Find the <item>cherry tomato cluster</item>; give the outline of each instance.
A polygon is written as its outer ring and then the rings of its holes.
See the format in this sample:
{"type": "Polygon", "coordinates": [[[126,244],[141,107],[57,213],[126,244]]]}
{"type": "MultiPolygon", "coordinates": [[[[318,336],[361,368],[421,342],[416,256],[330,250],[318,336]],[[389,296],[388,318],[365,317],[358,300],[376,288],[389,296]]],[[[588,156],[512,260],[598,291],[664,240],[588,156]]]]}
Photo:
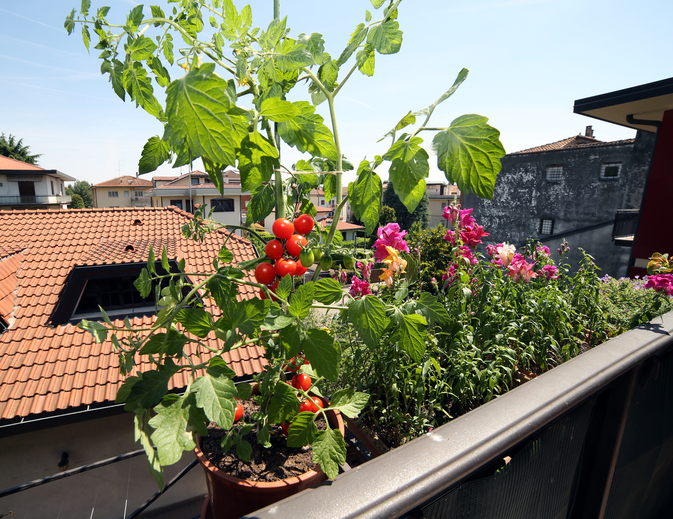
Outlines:
{"type": "MultiPolygon", "coordinates": [[[[257,282],[268,286],[274,293],[280,279],[287,275],[294,276],[303,276],[314,261],[313,255],[306,252],[310,250],[304,247],[309,243],[305,235],[310,233],[314,227],[314,220],[310,215],[304,214],[295,219],[294,223],[284,218],[279,218],[273,223],[272,230],[276,239],[270,240],[265,247],[265,255],[273,262],[266,261],[259,264],[254,271],[257,282]]],[[[264,290],[260,290],[261,299],[267,298],[264,290]]]]}

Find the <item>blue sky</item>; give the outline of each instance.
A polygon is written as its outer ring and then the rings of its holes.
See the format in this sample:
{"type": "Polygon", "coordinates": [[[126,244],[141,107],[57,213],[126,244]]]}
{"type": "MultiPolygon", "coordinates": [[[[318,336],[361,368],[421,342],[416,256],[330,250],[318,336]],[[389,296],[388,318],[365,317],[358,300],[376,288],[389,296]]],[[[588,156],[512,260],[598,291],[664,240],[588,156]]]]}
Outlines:
{"type": "MultiPolygon", "coordinates": [[[[637,3],[627,0],[403,0],[399,21],[405,37],[400,54],[377,57],[376,73],[372,79],[356,74],[341,92],[337,105],[341,139],[345,154],[354,163],[384,152],[387,143],[376,143],[406,112],[426,107],[450,87],[461,68],[467,67],[471,74],[455,95],[438,107],[430,124],[447,127],[455,117],[468,113],[484,114],[501,133],[502,144],[509,153],[582,133],[590,123],[598,139],[607,141],[634,137],[634,131],[572,114],[574,100],[671,77],[673,68],[673,34],[669,26],[673,13],[671,0],[643,0],[637,3]]],[[[79,0],[0,0],[0,132],[21,138],[33,153],[43,154],[38,163],[46,169],[57,169],[80,180],[96,183],[122,175],[134,175],[143,145],[150,136],[163,133],[160,123],[132,103],[120,101],[99,69],[98,51],[86,52],[77,27],[75,35],[67,36],[62,22],[73,7],[79,8],[79,0]]],[[[322,33],[333,58],[341,52],[356,24],[364,20],[365,9],[373,10],[368,0],[314,1],[281,0],[281,12],[295,36],[302,32],[322,33]]],[[[104,5],[112,6],[108,20],[121,21],[136,2],[121,0],[93,2],[92,10],[104,5]]],[[[266,26],[272,17],[272,0],[252,0],[254,25],[266,26]]],[[[301,156],[285,148],[282,161],[289,166],[301,156]]],[[[168,175],[181,172],[164,166],[154,174],[168,175]]],[[[432,160],[431,179],[443,178],[432,160]]]]}

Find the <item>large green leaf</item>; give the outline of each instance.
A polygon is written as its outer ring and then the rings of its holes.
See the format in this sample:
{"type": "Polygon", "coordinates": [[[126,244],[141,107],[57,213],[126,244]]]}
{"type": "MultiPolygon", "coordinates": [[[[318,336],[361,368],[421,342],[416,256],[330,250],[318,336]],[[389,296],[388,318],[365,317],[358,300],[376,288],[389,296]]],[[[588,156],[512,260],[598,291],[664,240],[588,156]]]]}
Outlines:
{"type": "Polygon", "coordinates": [[[208,312],[201,308],[188,308],[177,311],[176,320],[184,326],[187,331],[201,338],[205,338],[214,326],[212,315],[208,312]]]}
{"type": "Polygon", "coordinates": [[[312,443],[318,434],[318,429],[315,423],[315,414],[309,411],[305,412],[301,412],[293,419],[288,431],[287,447],[299,448],[312,443]]]}
{"type": "Polygon", "coordinates": [[[479,197],[492,199],[497,175],[501,168],[501,158],[505,155],[505,151],[499,139],[499,131],[487,124],[488,118],[475,114],[468,114],[455,119],[449,128],[437,134],[433,140],[433,146],[438,158],[438,166],[445,174],[448,181],[457,184],[462,193],[474,193],[479,197]]]}
{"type": "Polygon", "coordinates": [[[196,401],[198,406],[203,409],[209,420],[215,422],[221,427],[225,429],[230,429],[233,424],[236,405],[236,401],[237,391],[234,383],[229,377],[227,372],[217,366],[210,366],[206,371],[205,375],[198,378],[192,386],[192,390],[196,395],[196,401]]]}
{"type": "Polygon", "coordinates": [[[339,466],[346,462],[346,445],[340,431],[335,429],[320,430],[312,444],[313,458],[314,462],[319,463],[323,471],[330,479],[334,479],[338,474],[339,466]]]}
{"type": "Polygon", "coordinates": [[[150,79],[141,63],[137,62],[133,62],[133,64],[125,67],[121,79],[126,90],[134,101],[136,101],[136,106],[140,106],[152,115],[159,119],[163,119],[164,115],[160,104],[154,95],[150,79]]]}
{"type": "Polygon", "coordinates": [[[356,28],[351,37],[346,47],[338,59],[336,63],[338,67],[346,63],[352,54],[365,39],[367,37],[368,29],[364,23],[360,23],[356,28]]]}
{"type": "Polygon", "coordinates": [[[157,370],[152,370],[140,373],[137,375],[139,379],[132,387],[126,399],[125,409],[129,411],[134,411],[139,407],[145,409],[150,409],[159,403],[168,391],[168,383],[171,377],[180,369],[171,362],[162,366],[157,370]]]}
{"type": "Polygon", "coordinates": [[[343,291],[339,282],[332,278],[323,278],[316,282],[314,297],[320,303],[328,305],[340,300],[343,296],[343,291]]]}
{"type": "Polygon", "coordinates": [[[281,423],[285,421],[290,421],[299,411],[300,405],[295,392],[287,383],[279,381],[274,388],[273,395],[269,404],[268,414],[268,418],[271,423],[281,423]]]}
{"type": "Polygon", "coordinates": [[[225,330],[230,330],[237,329],[240,333],[251,336],[257,332],[267,316],[270,304],[270,299],[262,300],[254,297],[253,299],[241,301],[230,301],[223,309],[223,315],[217,324],[218,328],[225,330]]]}
{"type": "Polygon", "coordinates": [[[246,191],[253,191],[259,188],[264,182],[268,182],[273,176],[274,170],[279,167],[278,157],[278,153],[274,145],[266,138],[256,131],[254,131],[246,136],[241,143],[241,149],[238,156],[238,166],[241,176],[242,189],[246,191]]]}
{"type": "Polygon", "coordinates": [[[168,333],[158,333],[152,336],[143,346],[138,353],[143,354],[157,354],[163,351],[164,354],[171,356],[177,355],[182,352],[184,346],[189,339],[183,334],[174,329],[170,329],[168,333]]]}
{"type": "Polygon", "coordinates": [[[299,108],[292,103],[275,97],[273,98],[268,98],[263,100],[261,104],[260,112],[262,116],[267,117],[273,121],[278,122],[285,122],[299,115],[300,113],[299,108]]]}
{"type": "Polygon", "coordinates": [[[173,81],[167,89],[167,113],[168,121],[165,129],[164,140],[170,141],[174,149],[179,149],[185,141],[194,158],[203,156],[219,164],[235,164],[235,150],[240,147],[241,142],[248,133],[248,120],[243,111],[232,104],[226,92],[228,85],[225,80],[214,74],[214,64],[205,64],[197,69],[191,71],[183,78],[173,81]]]}
{"type": "Polygon", "coordinates": [[[369,32],[367,39],[367,43],[373,46],[380,54],[392,54],[398,52],[402,44],[403,34],[399,27],[399,23],[394,20],[388,20],[380,25],[373,27],[369,32]]]}
{"type": "Polygon", "coordinates": [[[369,399],[369,394],[358,392],[352,389],[342,389],[335,392],[331,399],[330,406],[332,408],[338,409],[341,413],[351,418],[355,418],[365,407],[369,399]]]}
{"type": "Polygon", "coordinates": [[[328,127],[323,123],[323,117],[315,113],[315,108],[309,103],[305,101],[298,101],[293,104],[298,108],[300,114],[287,121],[280,123],[278,127],[279,133],[283,140],[288,144],[295,147],[301,152],[307,152],[314,156],[337,160],[337,155],[332,133],[328,127]]]}
{"type": "Polygon", "coordinates": [[[158,136],[153,136],[148,141],[143,148],[138,166],[139,170],[138,169],[139,174],[149,173],[154,171],[160,166],[170,160],[171,156],[170,146],[159,138],[158,136]]]}
{"type": "Polygon", "coordinates": [[[155,430],[151,436],[152,443],[157,447],[157,453],[162,466],[170,465],[179,461],[182,456],[183,451],[189,451],[194,449],[195,443],[191,429],[190,419],[194,410],[190,409],[192,405],[193,397],[171,394],[165,396],[160,404],[154,408],[156,415],[148,422],[155,430]]]}
{"type": "Polygon", "coordinates": [[[312,368],[321,376],[333,381],[337,380],[338,374],[338,367],[341,356],[341,350],[338,344],[330,334],[323,330],[317,329],[312,329],[307,332],[306,337],[302,343],[302,347],[306,355],[307,360],[311,363],[312,368]]]}
{"type": "Polygon", "coordinates": [[[392,145],[383,158],[392,162],[389,172],[389,177],[399,198],[409,211],[413,212],[425,193],[425,179],[429,172],[428,154],[421,146],[423,140],[417,136],[407,140],[404,136],[392,145]]]}
{"type": "Polygon", "coordinates": [[[428,322],[442,324],[449,321],[449,316],[444,306],[438,301],[436,297],[424,291],[416,302],[415,312],[425,317],[428,322]]]}
{"type": "Polygon", "coordinates": [[[373,349],[378,348],[379,341],[389,322],[386,316],[385,307],[382,301],[375,296],[368,295],[358,300],[354,300],[349,304],[348,315],[351,322],[366,345],[373,349]]]}
{"type": "Polygon", "coordinates": [[[254,193],[248,205],[248,210],[246,216],[246,225],[263,221],[275,208],[275,195],[274,186],[270,184],[266,184],[254,193]]]}
{"type": "Polygon", "coordinates": [[[395,332],[393,336],[393,340],[398,342],[401,348],[416,362],[420,362],[424,353],[426,348],[425,341],[427,334],[427,322],[425,318],[418,314],[413,314],[405,315],[397,313],[395,319],[395,332]]]}
{"type": "Polygon", "coordinates": [[[370,77],[374,75],[375,69],[375,52],[373,46],[367,43],[364,48],[357,53],[356,58],[356,63],[360,72],[370,77]]]}
{"type": "Polygon", "coordinates": [[[157,453],[153,447],[146,429],[143,418],[144,414],[143,412],[135,414],[134,419],[135,441],[140,442],[146,454],[148,460],[150,471],[161,491],[164,487],[164,476],[160,461],[157,453]]]}
{"type": "Polygon", "coordinates": [[[310,312],[314,297],[314,285],[311,281],[302,285],[300,285],[291,298],[288,310],[290,314],[300,319],[306,318],[310,312]]]}
{"type": "Polygon", "coordinates": [[[128,54],[130,55],[130,59],[134,61],[143,61],[150,60],[157,48],[156,44],[149,38],[141,35],[131,40],[128,44],[126,49],[128,54]]]}
{"type": "Polygon", "coordinates": [[[360,165],[356,181],[349,184],[348,190],[349,194],[349,201],[356,217],[364,223],[368,235],[372,234],[378,225],[382,209],[382,182],[380,178],[371,168],[368,161],[363,161],[360,165]]]}

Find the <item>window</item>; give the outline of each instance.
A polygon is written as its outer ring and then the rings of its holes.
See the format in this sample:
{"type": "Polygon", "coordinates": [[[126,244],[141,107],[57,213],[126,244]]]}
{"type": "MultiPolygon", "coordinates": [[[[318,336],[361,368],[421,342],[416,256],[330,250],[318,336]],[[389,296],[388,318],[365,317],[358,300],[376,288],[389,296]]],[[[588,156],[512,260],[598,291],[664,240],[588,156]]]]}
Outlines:
{"type": "Polygon", "coordinates": [[[108,191],[108,197],[111,198],[118,198],[118,191],[108,191]]]}
{"type": "Polygon", "coordinates": [[[124,191],[124,196],[125,198],[129,198],[129,191],[127,190],[124,191]]]}
{"type": "Polygon", "coordinates": [[[606,163],[602,164],[600,178],[603,179],[615,179],[619,178],[621,170],[622,164],[621,162],[616,162],[612,163],[606,163]]]}
{"type": "Polygon", "coordinates": [[[51,187],[51,194],[54,195],[55,195],[54,184],[54,182],[52,181],[50,181],[51,187]]]}
{"type": "Polygon", "coordinates": [[[178,209],[182,209],[183,207],[182,200],[170,200],[169,205],[177,207],[178,209]]]}
{"type": "Polygon", "coordinates": [[[211,202],[214,212],[234,212],[235,208],[234,199],[228,198],[221,199],[212,199],[211,202]]]}
{"type": "Polygon", "coordinates": [[[199,183],[199,177],[192,177],[191,180],[191,184],[194,185],[198,185],[199,183]]]}
{"type": "Polygon", "coordinates": [[[190,200],[185,200],[185,210],[190,213],[193,213],[192,206],[192,201],[190,200]]]}
{"type": "Polygon", "coordinates": [[[563,180],[563,166],[558,165],[554,166],[548,166],[546,169],[546,180],[550,182],[558,182],[563,180]]]}
{"type": "Polygon", "coordinates": [[[325,201],[324,199],[320,199],[320,206],[325,206],[325,201]]]}
{"type": "Polygon", "coordinates": [[[554,219],[540,219],[539,232],[541,234],[545,235],[549,235],[553,234],[554,219]]]}
{"type": "Polygon", "coordinates": [[[124,309],[131,309],[139,307],[148,307],[153,310],[154,305],[153,294],[146,298],[142,298],[133,283],[137,277],[119,277],[117,278],[93,279],[88,280],[74,314],[96,314],[100,313],[99,306],[103,307],[107,312],[124,309]]]}
{"type": "Polygon", "coordinates": [[[135,191],[134,194],[135,192],[134,196],[137,197],[143,197],[144,195],[143,191],[135,191]]]}

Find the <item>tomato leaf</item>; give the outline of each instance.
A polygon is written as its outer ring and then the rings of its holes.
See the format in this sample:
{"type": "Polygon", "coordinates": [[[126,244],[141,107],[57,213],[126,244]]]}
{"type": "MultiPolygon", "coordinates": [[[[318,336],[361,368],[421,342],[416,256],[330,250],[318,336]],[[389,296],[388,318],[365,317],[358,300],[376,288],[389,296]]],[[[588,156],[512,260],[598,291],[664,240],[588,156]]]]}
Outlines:
{"type": "Polygon", "coordinates": [[[340,431],[335,429],[320,430],[312,443],[313,458],[314,462],[319,463],[323,471],[330,479],[334,479],[338,474],[339,466],[346,462],[346,445],[340,431]]]}
{"type": "Polygon", "coordinates": [[[349,184],[348,188],[349,196],[349,200],[355,216],[365,224],[367,235],[372,234],[378,225],[382,209],[382,182],[380,178],[371,168],[368,161],[363,161],[358,169],[358,176],[356,181],[349,184]]]}
{"type": "Polygon", "coordinates": [[[181,396],[170,394],[164,397],[161,403],[154,408],[156,415],[148,422],[155,430],[151,436],[152,443],[157,447],[157,453],[161,464],[165,466],[178,462],[182,456],[183,451],[189,451],[194,449],[195,445],[194,439],[191,431],[196,428],[199,434],[207,434],[205,423],[206,416],[195,404],[194,395],[181,396]]]}
{"type": "Polygon", "coordinates": [[[428,153],[420,146],[423,141],[420,137],[414,137],[409,140],[403,135],[388,151],[383,158],[392,162],[389,171],[390,179],[398,196],[409,212],[413,212],[424,195],[426,187],[425,180],[429,172],[428,153]]]}
{"type": "Polygon", "coordinates": [[[142,417],[144,413],[136,413],[134,419],[135,441],[140,442],[146,454],[149,464],[150,471],[161,491],[164,487],[164,474],[158,455],[151,442],[145,426],[142,425],[143,421],[142,417]]]}
{"type": "Polygon", "coordinates": [[[144,146],[139,160],[138,167],[139,174],[149,173],[155,171],[158,167],[167,162],[171,159],[170,146],[159,138],[158,136],[152,136],[144,146]]]}
{"type": "Polygon", "coordinates": [[[316,282],[315,285],[314,298],[320,303],[328,305],[340,300],[344,294],[341,286],[339,282],[332,278],[323,278],[316,282]]]}
{"type": "Polygon", "coordinates": [[[343,414],[350,418],[355,418],[366,405],[369,399],[369,394],[358,392],[352,389],[343,389],[341,390],[337,390],[332,397],[330,404],[330,407],[338,410],[343,414]]]}
{"type": "Polygon", "coordinates": [[[487,124],[488,118],[475,114],[466,114],[454,120],[449,128],[437,134],[433,140],[433,148],[437,155],[439,169],[445,172],[445,176],[449,182],[457,184],[462,193],[474,192],[478,197],[492,199],[496,178],[501,169],[501,158],[505,155],[505,151],[499,139],[499,131],[487,124]]]}
{"type": "Polygon", "coordinates": [[[269,184],[264,185],[256,191],[252,192],[252,197],[248,205],[248,210],[246,216],[246,225],[263,221],[274,210],[275,204],[275,193],[273,185],[269,184]]]}
{"type": "Polygon", "coordinates": [[[185,309],[183,308],[177,312],[175,319],[184,326],[187,331],[201,338],[205,338],[214,327],[212,316],[210,313],[201,308],[193,308],[185,309]]]}
{"type": "Polygon", "coordinates": [[[282,100],[282,99],[275,97],[273,98],[267,98],[262,101],[260,109],[261,115],[270,119],[275,122],[285,122],[299,115],[300,115],[300,109],[291,102],[282,100]]]}
{"type": "Polygon", "coordinates": [[[236,405],[237,390],[227,371],[216,365],[211,365],[206,370],[206,374],[196,379],[192,386],[192,391],[195,392],[197,405],[202,408],[209,420],[215,422],[224,429],[230,429],[233,424],[236,405]]]}
{"type": "Polygon", "coordinates": [[[315,113],[315,108],[309,103],[305,101],[293,102],[299,111],[299,114],[286,121],[279,123],[278,130],[281,137],[288,145],[296,147],[301,152],[307,152],[314,156],[337,160],[337,156],[332,133],[328,127],[323,123],[323,117],[315,113]]]}
{"type": "Polygon", "coordinates": [[[385,307],[381,300],[372,295],[368,295],[358,300],[354,300],[349,304],[348,315],[351,322],[358,333],[367,346],[374,350],[378,348],[379,341],[389,322],[386,316],[385,307]]]}
{"type": "Polygon", "coordinates": [[[398,52],[402,44],[403,34],[399,27],[399,22],[389,19],[381,24],[372,28],[367,37],[367,43],[373,46],[380,54],[392,54],[398,52]]]}
{"type": "Polygon", "coordinates": [[[416,362],[420,362],[424,353],[426,348],[425,341],[427,334],[427,321],[423,316],[416,314],[405,315],[397,311],[394,318],[395,324],[395,331],[390,341],[398,342],[402,349],[416,362]]]}
{"type": "Polygon", "coordinates": [[[305,411],[298,414],[293,420],[288,430],[287,447],[299,448],[312,443],[318,434],[318,429],[315,423],[315,414],[309,411],[305,411]]]}
{"type": "Polygon", "coordinates": [[[333,381],[337,379],[338,375],[338,367],[341,356],[341,350],[339,344],[335,342],[333,337],[324,330],[316,329],[311,329],[307,332],[306,337],[302,343],[302,348],[313,368],[319,375],[333,381]]]}
{"type": "Polygon", "coordinates": [[[290,421],[299,411],[300,404],[298,400],[295,392],[287,383],[279,381],[276,385],[274,389],[273,395],[269,404],[268,417],[270,423],[281,423],[285,421],[290,421]]]}
{"type": "Polygon", "coordinates": [[[300,319],[306,318],[310,312],[314,297],[314,285],[311,281],[301,285],[300,285],[291,298],[288,310],[290,314],[300,319]]]}
{"type": "Polygon", "coordinates": [[[444,306],[439,302],[438,302],[436,297],[424,291],[416,302],[415,312],[425,317],[428,322],[441,324],[449,321],[449,316],[444,306]]]}

